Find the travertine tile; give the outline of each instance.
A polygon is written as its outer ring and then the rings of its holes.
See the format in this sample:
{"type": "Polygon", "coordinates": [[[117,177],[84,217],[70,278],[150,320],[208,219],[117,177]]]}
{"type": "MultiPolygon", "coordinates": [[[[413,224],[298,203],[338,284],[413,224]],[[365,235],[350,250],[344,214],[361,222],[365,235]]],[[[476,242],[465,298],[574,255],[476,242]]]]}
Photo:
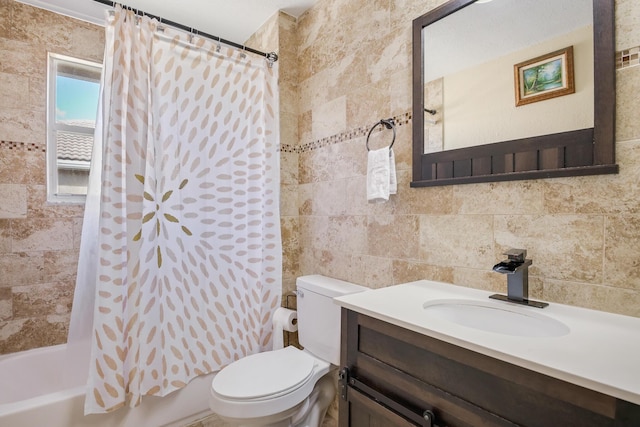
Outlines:
{"type": "Polygon", "coordinates": [[[631,141],[617,144],[616,160],[620,167],[620,173],[613,175],[565,178],[541,181],[544,186],[545,210],[549,213],[612,214],[631,214],[640,213],[640,170],[637,166],[640,161],[640,141],[631,141]]]}
{"type": "Polygon", "coordinates": [[[350,140],[335,144],[328,147],[327,171],[325,176],[333,180],[337,179],[352,178],[365,175],[367,166],[367,154],[365,142],[365,138],[355,138],[350,140]]]}
{"type": "Polygon", "coordinates": [[[544,212],[544,184],[540,181],[512,181],[510,182],[502,182],[481,184],[459,185],[453,187],[453,210],[459,214],[540,214],[544,212]]]}
{"type": "Polygon", "coordinates": [[[416,18],[431,10],[441,4],[446,2],[448,0],[423,0],[419,1],[411,0],[397,0],[390,2],[391,6],[390,11],[391,25],[393,29],[404,28],[411,25],[412,21],[416,18]]]}
{"type": "Polygon", "coordinates": [[[364,286],[375,289],[390,286],[394,284],[393,267],[393,261],[388,258],[384,258],[368,256],[363,256],[362,259],[365,272],[365,279],[364,286]]]}
{"type": "Polygon", "coordinates": [[[500,293],[506,293],[507,289],[507,276],[491,271],[494,264],[486,265],[484,269],[465,268],[464,266],[460,266],[453,268],[453,279],[452,283],[460,286],[485,290],[500,293]]]}
{"type": "Polygon", "coordinates": [[[84,210],[84,201],[73,204],[50,204],[47,202],[46,185],[27,185],[27,218],[82,218],[84,210]]]}
{"type": "Polygon", "coordinates": [[[294,276],[295,277],[289,277],[283,278],[283,286],[282,290],[283,300],[289,294],[295,292],[296,288],[296,279],[301,275],[298,271],[294,276]]]}
{"type": "Polygon", "coordinates": [[[304,152],[299,155],[299,173],[298,177],[301,184],[314,182],[331,180],[329,156],[329,147],[324,147],[317,149],[304,152]]]}
{"type": "Polygon", "coordinates": [[[353,128],[365,125],[372,126],[381,119],[390,117],[390,82],[388,78],[351,91],[347,96],[347,124],[348,128],[353,128]]]}
{"type": "Polygon", "coordinates": [[[302,184],[298,186],[298,215],[313,215],[313,184],[309,183],[310,184],[302,184]]]}
{"type": "Polygon", "coordinates": [[[33,75],[29,77],[29,99],[28,104],[30,109],[33,111],[43,112],[46,113],[47,105],[46,101],[47,97],[47,84],[46,75],[33,75]]]}
{"type": "Polygon", "coordinates": [[[366,63],[358,58],[355,54],[349,54],[343,59],[337,62],[329,68],[321,70],[308,78],[300,81],[299,87],[300,93],[299,97],[301,109],[301,112],[307,109],[313,109],[334,99],[345,95],[349,95],[352,91],[357,90],[369,84],[366,72],[366,63]]]}
{"type": "Polygon", "coordinates": [[[3,105],[3,109],[22,109],[25,105],[29,105],[29,80],[28,76],[0,72],[0,99],[2,99],[3,105]]]}
{"type": "Polygon", "coordinates": [[[328,247],[336,251],[354,254],[367,254],[367,216],[333,216],[328,218],[328,227],[327,231],[328,247]]]}
{"type": "Polygon", "coordinates": [[[615,0],[615,7],[616,11],[615,16],[615,31],[616,51],[630,48],[636,46],[640,46],[640,33],[637,28],[640,28],[640,10],[637,6],[637,2],[633,0],[615,0]]]}
{"type": "MultiPolygon", "coordinates": [[[[634,66],[635,67],[624,68],[616,71],[616,140],[618,142],[636,139],[640,139],[640,125],[636,117],[637,112],[640,108],[640,101],[638,94],[640,91],[640,67],[634,66]]],[[[636,26],[636,32],[639,32],[636,26]]]]}
{"type": "Polygon", "coordinates": [[[412,156],[413,146],[412,129],[410,125],[396,124],[396,140],[393,147],[397,170],[412,170],[412,156]]]}
{"type": "Polygon", "coordinates": [[[379,38],[368,44],[367,47],[370,51],[368,58],[367,69],[370,81],[374,83],[387,78],[397,72],[403,70],[408,70],[411,66],[411,47],[410,31],[394,33],[385,33],[386,37],[379,38]]]}
{"type": "Polygon", "coordinates": [[[310,109],[308,110],[299,112],[298,121],[298,134],[299,138],[298,145],[300,145],[312,142],[311,126],[312,120],[312,113],[310,109]]]}
{"type": "Polygon", "coordinates": [[[410,67],[398,70],[389,76],[390,84],[391,104],[390,106],[391,114],[394,115],[400,114],[411,109],[413,96],[412,79],[412,71],[410,67]]]}
{"type": "Polygon", "coordinates": [[[2,273],[0,276],[0,287],[11,287],[23,285],[27,285],[43,282],[44,260],[43,252],[34,252],[32,253],[9,253],[0,255],[0,270],[2,273]]]}
{"type": "Polygon", "coordinates": [[[280,185],[280,215],[284,217],[291,216],[298,216],[298,185],[280,185]]]}
{"type": "Polygon", "coordinates": [[[312,121],[312,138],[315,140],[331,136],[342,132],[346,130],[346,98],[344,97],[339,97],[319,106],[313,110],[312,121]]]}
{"type": "Polygon", "coordinates": [[[419,240],[420,221],[418,217],[413,215],[386,215],[368,216],[367,236],[368,242],[368,254],[374,256],[392,258],[417,259],[418,255],[420,238],[419,240]],[[393,240],[390,236],[396,237],[393,240]]]}
{"type": "Polygon", "coordinates": [[[393,272],[394,284],[400,284],[420,280],[430,280],[448,283],[454,283],[454,272],[453,268],[430,265],[422,262],[398,259],[393,259],[393,272]]]}
{"type": "Polygon", "coordinates": [[[281,185],[298,185],[299,161],[299,157],[298,153],[288,152],[281,152],[280,155],[281,181],[281,185]]]}
{"type": "Polygon", "coordinates": [[[42,284],[23,286],[19,286],[12,288],[13,298],[13,319],[28,318],[32,318],[52,314],[67,314],[71,312],[71,308],[75,283],[71,281],[66,282],[46,283],[42,284]]]}
{"type": "Polygon", "coordinates": [[[4,288],[0,287],[0,322],[8,320],[13,317],[12,300],[12,293],[11,288],[4,288]]]}
{"type": "Polygon", "coordinates": [[[72,249],[74,244],[73,235],[73,220],[69,219],[55,219],[44,218],[40,219],[30,219],[12,220],[12,228],[11,232],[13,239],[12,250],[19,252],[57,250],[65,250],[72,249]]]}
{"type": "Polygon", "coordinates": [[[529,268],[530,274],[546,279],[570,280],[594,283],[601,283],[603,278],[602,263],[602,253],[604,246],[604,217],[596,215],[541,215],[537,216],[521,215],[496,215],[495,220],[495,250],[493,259],[497,262],[503,259],[501,254],[511,248],[520,248],[528,250],[527,258],[533,259],[533,265],[529,268]]]}
{"type": "Polygon", "coordinates": [[[367,202],[366,183],[366,176],[363,175],[352,178],[347,181],[346,194],[347,205],[346,207],[345,214],[350,215],[368,215],[372,214],[379,215],[392,215],[395,211],[395,196],[390,196],[390,200],[388,203],[378,204],[372,204],[367,202]]]}
{"type": "Polygon", "coordinates": [[[544,280],[544,286],[543,295],[545,300],[615,313],[632,316],[640,317],[640,291],[637,289],[623,289],[614,287],[567,281],[548,280],[544,280]]]}
{"type": "Polygon", "coordinates": [[[7,184],[33,184],[37,183],[44,184],[45,176],[43,169],[45,168],[45,154],[42,146],[37,146],[32,144],[12,143],[6,143],[0,146],[0,183],[7,184]]]}
{"type": "Polygon", "coordinates": [[[0,0],[0,38],[8,39],[10,37],[11,23],[11,0],[0,0]]]}
{"type": "Polygon", "coordinates": [[[69,31],[75,22],[73,19],[59,14],[48,12],[42,9],[33,7],[16,2],[13,6],[12,39],[21,40],[28,40],[35,44],[43,45],[52,50],[55,48],[69,49],[70,45],[71,36],[69,31]]]}
{"type": "Polygon", "coordinates": [[[301,249],[321,249],[329,247],[327,237],[329,225],[329,217],[325,216],[301,216],[299,219],[300,235],[299,240],[301,249]]]}
{"type": "Polygon", "coordinates": [[[0,71],[11,74],[21,75],[30,77],[39,76],[46,77],[47,63],[47,51],[43,46],[34,44],[27,40],[18,40],[11,38],[0,38],[0,50],[3,60],[0,64],[0,71]]]}
{"type": "Polygon", "coordinates": [[[453,193],[454,186],[447,186],[423,188],[414,188],[410,187],[411,177],[412,172],[409,170],[397,170],[398,188],[398,193],[393,201],[395,204],[395,213],[400,214],[428,214],[443,215],[455,213],[452,209],[453,193]]]}
{"type": "Polygon", "coordinates": [[[0,254],[11,252],[11,245],[12,241],[11,232],[11,221],[7,219],[0,219],[0,254]]]}
{"type": "Polygon", "coordinates": [[[47,68],[47,52],[53,52],[91,60],[101,61],[103,54],[104,30],[100,27],[14,1],[1,0],[0,34],[0,94],[4,101],[0,105],[0,200],[0,216],[11,216],[11,220],[0,220],[0,288],[3,296],[0,300],[0,353],[4,353],[65,342],[69,319],[68,315],[75,276],[83,212],[83,205],[48,205],[46,201],[45,126],[47,68]],[[7,310],[11,310],[11,316],[35,316],[28,320],[18,321],[7,319],[7,310]],[[42,318],[43,312],[64,313],[42,318]],[[3,298],[8,291],[14,298],[3,298]]]}
{"type": "Polygon", "coordinates": [[[98,63],[102,63],[104,54],[103,52],[105,41],[105,34],[102,27],[92,24],[83,22],[82,25],[73,26],[70,32],[69,49],[76,55],[81,58],[98,63]]]}
{"type": "Polygon", "coordinates": [[[5,184],[0,183],[0,201],[3,201],[0,205],[0,219],[17,218],[26,218],[27,212],[27,188],[25,185],[5,184]]]}
{"type": "Polygon", "coordinates": [[[60,251],[50,251],[44,252],[44,277],[47,282],[70,282],[75,283],[77,271],[79,252],[76,250],[64,250],[60,251]]]}
{"type": "Polygon", "coordinates": [[[300,270],[300,275],[319,274],[362,285],[364,286],[366,282],[366,268],[363,257],[359,255],[355,255],[339,253],[335,253],[326,246],[325,249],[316,249],[302,245],[301,247],[300,270]]]}
{"type": "Polygon", "coordinates": [[[69,316],[47,316],[30,319],[13,320],[5,322],[0,322],[0,354],[22,351],[35,348],[60,344],[66,342],[68,332],[69,316]]]}
{"type": "Polygon", "coordinates": [[[81,239],[82,233],[83,222],[83,218],[75,218],[72,220],[73,234],[73,248],[77,250],[80,248],[81,239]]]}
{"type": "Polygon", "coordinates": [[[283,269],[283,277],[294,278],[299,270],[299,251],[300,245],[299,238],[300,234],[298,217],[281,218],[282,247],[283,259],[282,271],[283,269]]]}
{"type": "Polygon", "coordinates": [[[33,111],[24,109],[0,109],[0,134],[3,140],[21,142],[39,142],[44,141],[46,136],[45,129],[45,116],[44,112],[33,111]]]}
{"type": "Polygon", "coordinates": [[[313,200],[313,211],[315,215],[327,215],[334,216],[343,215],[347,212],[350,201],[348,200],[346,191],[349,179],[340,179],[342,180],[329,181],[314,183],[313,188],[314,193],[313,200]]]}
{"type": "MultiPolygon", "coordinates": [[[[293,112],[286,112],[280,111],[280,143],[284,145],[289,145],[294,146],[298,145],[298,122],[297,113],[293,112]]],[[[282,97],[281,99],[281,105],[282,103],[282,97]]]]}
{"type": "Polygon", "coordinates": [[[640,253],[638,250],[638,245],[640,233],[640,215],[633,215],[631,216],[608,216],[605,220],[604,276],[604,284],[617,287],[634,289],[640,292],[640,253]]]}
{"type": "Polygon", "coordinates": [[[442,266],[462,266],[483,269],[494,264],[493,221],[493,217],[489,215],[420,215],[420,259],[430,264],[442,266]]]}
{"type": "MultiPolygon", "coordinates": [[[[344,38],[350,51],[357,51],[361,56],[369,61],[379,57],[383,52],[384,44],[379,41],[389,39],[390,27],[390,16],[389,11],[390,3],[386,0],[372,0],[364,1],[349,1],[350,8],[349,12],[342,15],[342,25],[339,26],[339,31],[344,33],[344,38]],[[367,19],[362,19],[363,11],[366,7],[367,19]]],[[[387,45],[393,44],[390,40],[387,45]]]]}

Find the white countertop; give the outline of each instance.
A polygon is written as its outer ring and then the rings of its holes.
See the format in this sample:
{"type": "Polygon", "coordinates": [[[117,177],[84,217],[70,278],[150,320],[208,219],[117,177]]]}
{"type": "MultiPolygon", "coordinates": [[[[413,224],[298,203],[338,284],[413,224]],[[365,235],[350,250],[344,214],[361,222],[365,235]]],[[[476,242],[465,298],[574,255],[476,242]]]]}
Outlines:
{"type": "Polygon", "coordinates": [[[340,306],[401,327],[538,372],[640,405],[640,318],[625,316],[553,303],[543,309],[521,306],[516,304],[489,299],[490,292],[425,280],[338,297],[334,300],[340,306]],[[570,328],[569,334],[559,337],[520,337],[484,331],[433,318],[423,308],[424,303],[442,299],[465,299],[486,302],[518,311],[539,313],[563,323],[570,328]]]}

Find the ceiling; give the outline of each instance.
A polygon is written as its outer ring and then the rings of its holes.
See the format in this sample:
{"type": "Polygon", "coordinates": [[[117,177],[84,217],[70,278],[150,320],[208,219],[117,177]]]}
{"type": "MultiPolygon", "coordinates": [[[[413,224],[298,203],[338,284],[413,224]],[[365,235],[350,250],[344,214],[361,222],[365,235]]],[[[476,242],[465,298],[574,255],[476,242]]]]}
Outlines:
{"type": "MultiPolygon", "coordinates": [[[[124,0],[123,4],[163,18],[236,43],[242,44],[273,15],[280,10],[297,18],[318,0],[166,0],[162,1],[154,0],[124,0]]],[[[103,25],[104,11],[108,7],[92,0],[16,0],[21,2],[98,24],[103,25]]]]}

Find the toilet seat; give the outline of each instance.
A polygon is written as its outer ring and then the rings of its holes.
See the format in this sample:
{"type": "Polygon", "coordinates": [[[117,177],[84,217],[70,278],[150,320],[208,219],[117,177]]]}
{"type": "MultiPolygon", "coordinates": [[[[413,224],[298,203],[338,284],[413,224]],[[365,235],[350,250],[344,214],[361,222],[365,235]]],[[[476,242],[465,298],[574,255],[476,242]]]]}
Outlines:
{"type": "Polygon", "coordinates": [[[213,390],[220,396],[227,399],[242,400],[272,398],[289,392],[297,388],[309,379],[312,373],[315,361],[305,353],[294,347],[287,347],[279,350],[255,354],[241,359],[227,366],[214,379],[212,385],[213,390]]]}
{"type": "Polygon", "coordinates": [[[255,354],[236,361],[221,370],[213,379],[210,391],[210,407],[218,414],[224,417],[239,419],[255,418],[268,416],[289,410],[301,403],[309,396],[319,378],[328,373],[331,365],[306,351],[290,346],[282,349],[255,354]]]}

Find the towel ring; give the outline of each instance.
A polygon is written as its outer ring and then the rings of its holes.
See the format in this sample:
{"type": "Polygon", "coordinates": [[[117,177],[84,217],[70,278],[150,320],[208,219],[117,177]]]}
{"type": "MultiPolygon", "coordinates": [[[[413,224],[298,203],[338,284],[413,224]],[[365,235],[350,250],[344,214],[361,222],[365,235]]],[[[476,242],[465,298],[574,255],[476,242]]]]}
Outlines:
{"type": "Polygon", "coordinates": [[[389,147],[390,150],[394,144],[396,137],[396,131],[395,124],[393,118],[389,118],[391,119],[383,119],[376,123],[370,130],[367,136],[366,145],[367,151],[370,151],[369,144],[369,139],[371,134],[375,128],[379,125],[383,125],[388,129],[392,129],[393,131],[393,138],[391,143],[389,147]]]}

